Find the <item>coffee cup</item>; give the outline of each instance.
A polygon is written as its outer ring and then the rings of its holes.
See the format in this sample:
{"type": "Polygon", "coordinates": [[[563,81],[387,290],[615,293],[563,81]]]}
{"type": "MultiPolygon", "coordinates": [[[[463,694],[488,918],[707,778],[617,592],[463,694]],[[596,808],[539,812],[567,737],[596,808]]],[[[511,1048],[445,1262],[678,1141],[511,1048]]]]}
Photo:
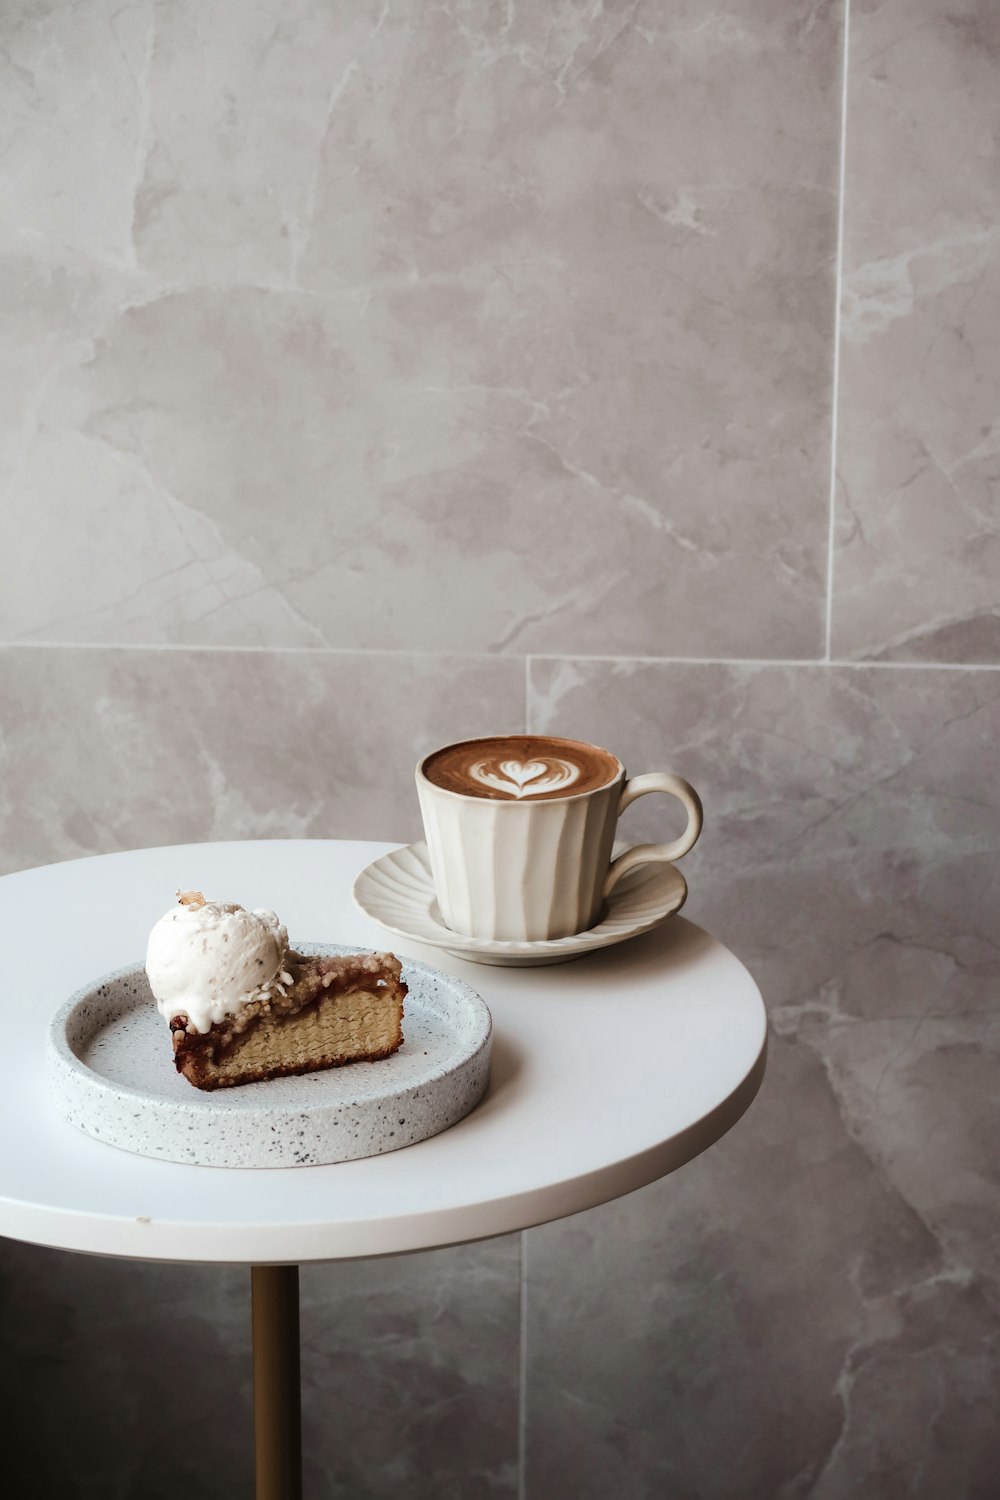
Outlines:
{"type": "Polygon", "coordinates": [[[416,783],[437,900],[444,925],[457,933],[484,940],[548,940],[582,932],[598,922],[606,899],[626,872],[644,863],[674,862],[688,852],[700,836],[703,814],[698,794],[685,779],[664,770],[628,777],[623,763],[611,752],[583,741],[536,735],[508,735],[455,742],[425,756],[416,768],[416,783]],[[639,797],[652,792],[665,792],[681,801],[689,817],[683,835],[669,842],[637,845],[612,858],[617,822],[623,811],[639,797]]]}

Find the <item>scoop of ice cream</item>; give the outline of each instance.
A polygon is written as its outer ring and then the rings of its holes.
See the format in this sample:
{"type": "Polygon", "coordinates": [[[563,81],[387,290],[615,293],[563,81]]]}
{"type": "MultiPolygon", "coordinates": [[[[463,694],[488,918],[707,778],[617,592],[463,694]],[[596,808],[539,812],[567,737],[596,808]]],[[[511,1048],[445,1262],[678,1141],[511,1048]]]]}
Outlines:
{"type": "Polygon", "coordinates": [[[288,945],[288,933],[274,912],[266,910],[246,911],[241,905],[204,900],[199,893],[183,893],[181,900],[154,925],[149,938],[145,968],[159,1011],[167,1021],[184,1014],[193,1028],[203,1034],[227,1015],[233,1015],[270,986],[282,984],[281,973],[288,945]]]}

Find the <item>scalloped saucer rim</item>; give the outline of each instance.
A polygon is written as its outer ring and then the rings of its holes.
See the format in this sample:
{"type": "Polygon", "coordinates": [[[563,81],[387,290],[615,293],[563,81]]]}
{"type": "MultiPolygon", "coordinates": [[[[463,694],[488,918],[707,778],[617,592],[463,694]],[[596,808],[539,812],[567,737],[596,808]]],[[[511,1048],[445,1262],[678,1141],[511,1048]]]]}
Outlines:
{"type": "Polygon", "coordinates": [[[682,909],[688,893],[685,878],[674,864],[650,864],[639,867],[622,880],[608,899],[606,913],[594,927],[564,938],[537,941],[476,939],[451,931],[440,920],[425,841],[421,840],[388,852],[369,864],[356,877],[352,891],[355,907],[390,933],[441,949],[464,960],[499,966],[534,966],[566,962],[582,955],[629,939],[656,927],[682,909]],[[409,902],[413,915],[405,913],[409,902]],[[637,908],[629,918],[629,907],[637,908]]]}

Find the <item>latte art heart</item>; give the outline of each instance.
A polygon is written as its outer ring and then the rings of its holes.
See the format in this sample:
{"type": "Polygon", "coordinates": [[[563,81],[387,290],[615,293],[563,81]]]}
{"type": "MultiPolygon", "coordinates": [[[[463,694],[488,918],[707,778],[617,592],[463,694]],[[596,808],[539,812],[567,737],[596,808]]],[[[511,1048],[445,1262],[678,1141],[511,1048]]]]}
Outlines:
{"type": "Polygon", "coordinates": [[[545,762],[535,760],[525,763],[515,760],[505,760],[500,763],[499,769],[501,774],[522,788],[529,782],[544,774],[546,770],[545,762]]]}
{"type": "Polygon", "coordinates": [[[468,775],[482,785],[507,794],[517,799],[545,794],[570,786],[579,779],[580,769],[571,762],[563,759],[532,760],[527,762],[509,759],[498,762],[482,760],[468,766],[468,775]]]}
{"type": "Polygon", "coordinates": [[[563,738],[524,734],[495,736],[457,742],[431,754],[421,765],[418,775],[429,783],[461,796],[528,804],[544,799],[574,797],[599,789],[624,774],[618,757],[596,746],[563,738]]]}

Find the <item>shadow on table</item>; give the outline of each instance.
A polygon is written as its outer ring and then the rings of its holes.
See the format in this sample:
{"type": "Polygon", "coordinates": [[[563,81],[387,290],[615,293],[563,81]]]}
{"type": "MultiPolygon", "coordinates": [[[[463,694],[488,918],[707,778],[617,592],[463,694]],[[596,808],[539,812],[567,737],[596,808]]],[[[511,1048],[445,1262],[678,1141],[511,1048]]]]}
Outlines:
{"type": "Polygon", "coordinates": [[[512,1090],[527,1061],[525,1050],[512,1041],[506,1034],[499,1030],[494,1030],[490,1064],[490,1079],[487,1091],[477,1108],[477,1114],[483,1114],[497,1107],[503,1107],[506,1095],[512,1090]]]}
{"type": "Polygon", "coordinates": [[[622,943],[599,951],[582,960],[588,974],[603,975],[610,971],[633,978],[669,969],[672,975],[701,963],[707,950],[715,946],[715,940],[704,930],[683,918],[674,918],[658,927],[622,943]]]}
{"type": "Polygon", "coordinates": [[[715,940],[699,927],[683,918],[675,918],[644,934],[560,964],[523,970],[505,970],[505,974],[531,973],[533,987],[549,988],[555,993],[575,989],[588,994],[598,988],[603,992],[610,981],[632,980],[668,972],[673,976],[696,967],[703,961],[706,951],[716,946],[715,940]]]}

